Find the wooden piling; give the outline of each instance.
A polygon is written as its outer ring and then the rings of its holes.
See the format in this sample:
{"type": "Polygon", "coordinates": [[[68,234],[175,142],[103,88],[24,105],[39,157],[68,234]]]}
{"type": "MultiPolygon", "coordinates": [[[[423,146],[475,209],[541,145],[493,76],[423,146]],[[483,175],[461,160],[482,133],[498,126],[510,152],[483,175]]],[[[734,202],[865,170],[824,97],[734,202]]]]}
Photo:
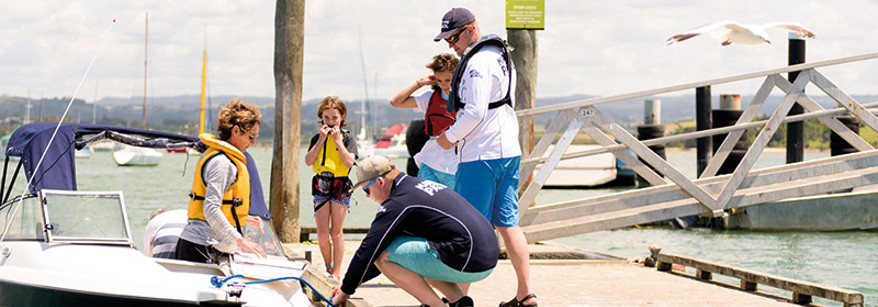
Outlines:
{"type": "Polygon", "coordinates": [[[273,225],[283,243],[298,243],[300,222],[299,217],[299,172],[301,127],[300,123],[301,115],[304,37],[304,0],[278,0],[276,4],[274,70],[276,92],[274,144],[272,160],[270,186],[270,212],[274,216],[273,225]]]}
{"type": "MultiPolygon", "coordinates": [[[[538,45],[537,30],[531,29],[507,29],[507,36],[509,44],[514,47],[511,53],[512,59],[516,69],[516,89],[514,94],[515,100],[515,110],[531,109],[535,107],[536,88],[538,61],[538,45]]],[[[519,117],[519,140],[522,153],[522,157],[527,157],[533,149],[534,141],[534,116],[519,117]]],[[[523,187],[525,187],[533,180],[533,174],[520,174],[519,193],[523,193],[523,187]]]]}

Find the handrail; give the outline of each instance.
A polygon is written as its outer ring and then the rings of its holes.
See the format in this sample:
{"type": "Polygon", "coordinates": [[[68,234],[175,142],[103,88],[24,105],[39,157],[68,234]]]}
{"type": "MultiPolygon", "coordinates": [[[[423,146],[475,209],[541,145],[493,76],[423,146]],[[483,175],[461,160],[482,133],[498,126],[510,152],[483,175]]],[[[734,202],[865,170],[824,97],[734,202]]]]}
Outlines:
{"type": "Polygon", "coordinates": [[[744,74],[677,85],[611,96],[595,97],[586,99],[540,107],[515,111],[517,116],[521,117],[552,112],[573,108],[606,103],[635,98],[679,91],[687,89],[711,85],[735,82],[762,76],[803,70],[813,68],[847,63],[871,59],[878,58],[878,52],[830,60],[793,65],[757,72],[744,74]]]}
{"type": "Polygon", "coordinates": [[[815,296],[841,302],[846,306],[863,306],[864,298],[862,293],[845,289],[817,284],[785,277],[773,275],[689,257],[664,253],[660,253],[656,259],[657,263],[656,268],[660,271],[671,271],[673,263],[696,268],[696,273],[694,277],[701,280],[710,281],[713,273],[721,274],[727,276],[740,279],[740,287],[746,291],[756,291],[757,284],[762,284],[768,286],[793,292],[791,301],[798,304],[808,304],[812,301],[811,297],[815,296]]]}
{"type": "MultiPolygon", "coordinates": [[[[763,127],[767,120],[761,120],[747,123],[699,131],[690,132],[641,141],[645,145],[650,146],[664,144],[671,142],[706,137],[728,133],[733,131],[763,127]]],[[[841,107],[820,111],[807,113],[786,117],[781,123],[797,122],[815,118],[838,115],[848,113],[847,110],[841,107]]],[[[620,144],[616,145],[575,152],[564,154],[561,159],[564,160],[623,150],[627,149],[627,146],[620,144]]],[[[526,159],[521,161],[522,165],[539,164],[546,162],[548,158],[544,157],[526,159]]],[[[867,108],[878,107],[878,101],[864,104],[862,105],[867,108]]],[[[871,112],[878,114],[878,110],[872,109],[871,112]]]]}

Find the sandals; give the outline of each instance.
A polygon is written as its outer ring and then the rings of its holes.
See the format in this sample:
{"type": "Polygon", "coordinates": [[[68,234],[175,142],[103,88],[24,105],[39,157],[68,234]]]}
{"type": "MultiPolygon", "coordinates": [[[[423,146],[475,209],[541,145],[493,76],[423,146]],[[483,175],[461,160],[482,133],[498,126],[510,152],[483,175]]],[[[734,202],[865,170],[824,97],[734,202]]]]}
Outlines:
{"type": "Polygon", "coordinates": [[[501,302],[499,306],[497,307],[538,307],[538,304],[536,303],[528,305],[523,304],[523,302],[528,300],[532,298],[538,298],[532,293],[526,295],[522,300],[518,301],[514,296],[513,299],[507,302],[501,302]]]}

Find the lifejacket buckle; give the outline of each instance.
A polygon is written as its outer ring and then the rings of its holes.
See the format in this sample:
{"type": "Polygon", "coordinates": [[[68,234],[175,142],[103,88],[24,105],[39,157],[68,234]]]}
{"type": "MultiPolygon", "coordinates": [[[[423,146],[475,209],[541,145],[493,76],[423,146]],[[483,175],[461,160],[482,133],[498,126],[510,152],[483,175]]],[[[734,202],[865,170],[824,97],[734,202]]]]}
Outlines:
{"type": "Polygon", "coordinates": [[[232,199],[232,206],[237,207],[243,205],[243,200],[240,198],[235,197],[235,198],[232,199]]]}

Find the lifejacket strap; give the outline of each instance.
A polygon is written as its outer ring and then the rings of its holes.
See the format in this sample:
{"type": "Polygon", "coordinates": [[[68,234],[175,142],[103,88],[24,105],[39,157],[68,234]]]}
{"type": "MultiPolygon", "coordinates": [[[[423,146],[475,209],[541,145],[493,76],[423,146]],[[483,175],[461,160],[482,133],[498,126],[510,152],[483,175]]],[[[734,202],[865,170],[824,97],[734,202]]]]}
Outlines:
{"type": "MultiPolygon", "coordinates": [[[[242,205],[243,205],[243,200],[239,198],[234,198],[230,200],[222,200],[222,204],[228,205],[232,205],[234,207],[238,207],[242,205]]],[[[189,195],[190,199],[197,201],[204,201],[205,197],[197,195],[193,192],[192,191],[189,195]]]]}

